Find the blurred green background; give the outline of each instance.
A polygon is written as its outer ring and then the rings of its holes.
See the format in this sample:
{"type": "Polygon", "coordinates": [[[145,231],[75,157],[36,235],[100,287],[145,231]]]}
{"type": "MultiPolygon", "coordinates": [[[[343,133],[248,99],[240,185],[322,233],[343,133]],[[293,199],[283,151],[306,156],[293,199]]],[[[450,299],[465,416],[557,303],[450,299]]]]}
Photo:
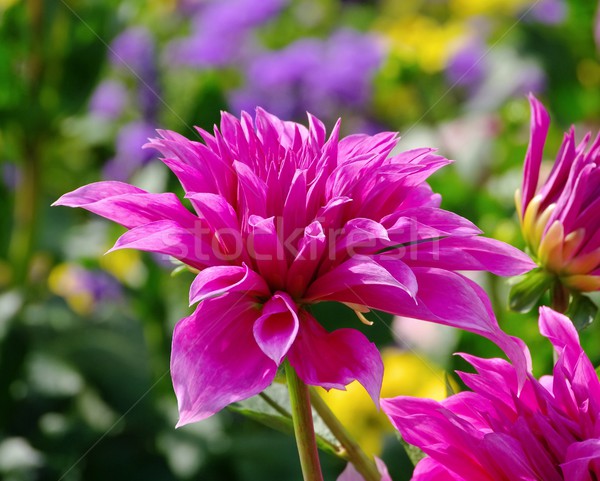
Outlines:
{"type": "MultiPolygon", "coordinates": [[[[59,196],[86,183],[106,179],[125,180],[152,191],[179,190],[179,186],[151,151],[140,149],[155,128],[168,128],[194,138],[194,124],[209,129],[224,109],[234,113],[260,105],[281,117],[303,121],[306,109],[322,118],[329,127],[341,115],[344,133],[390,130],[401,132],[400,149],[431,145],[456,162],[430,179],[435,190],[443,195],[443,207],[469,217],[488,235],[522,247],[512,199],[518,185],[528,137],[529,115],[526,94],[532,91],[545,102],[554,120],[545,156],[551,160],[569,123],[577,124],[580,137],[600,124],[600,32],[592,0],[387,0],[373,1],[305,0],[234,0],[106,1],[0,0],[0,478],[7,480],[216,480],[301,479],[293,440],[227,410],[203,422],[175,430],[177,410],[168,372],[171,332],[176,321],[188,313],[187,290],[192,274],[170,275],[174,267],[168,259],[126,251],[103,255],[123,230],[81,211],[49,207],[59,196]]],[[[487,340],[449,330],[432,330],[374,313],[375,325],[363,330],[381,346],[395,345],[407,355],[389,355],[389,371],[397,374],[387,394],[440,395],[443,373],[461,365],[450,353],[457,349],[488,357],[499,353],[487,340]]],[[[331,405],[347,418],[348,410],[367,420],[352,427],[361,439],[386,459],[395,480],[410,479],[410,465],[398,443],[362,398],[331,405]]],[[[508,314],[506,280],[477,276],[492,297],[500,323],[510,333],[523,337],[533,349],[535,374],[547,373],[553,362],[549,347],[537,332],[536,315],[508,314]]],[[[328,304],[316,312],[328,326],[358,324],[347,311],[328,304]]],[[[593,363],[600,363],[597,325],[581,334],[593,363]]],[[[323,454],[326,479],[334,479],[344,464],[323,454]]]]}

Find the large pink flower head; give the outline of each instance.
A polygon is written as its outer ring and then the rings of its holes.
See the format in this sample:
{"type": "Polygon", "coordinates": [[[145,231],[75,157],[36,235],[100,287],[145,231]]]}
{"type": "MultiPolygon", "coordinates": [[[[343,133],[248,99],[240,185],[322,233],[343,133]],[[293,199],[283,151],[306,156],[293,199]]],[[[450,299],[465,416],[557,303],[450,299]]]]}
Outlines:
{"type": "Polygon", "coordinates": [[[190,303],[199,303],[194,313],[177,324],[173,339],[171,371],[183,424],[206,418],[229,404],[257,394],[271,383],[281,362],[286,358],[306,384],[340,389],[357,379],[376,401],[380,392],[383,366],[378,351],[358,330],[348,328],[327,332],[309,312],[309,305],[322,301],[340,301],[353,308],[361,318],[371,308],[468,329],[493,339],[517,362],[527,362],[518,343],[499,329],[484,291],[454,270],[489,270],[503,276],[529,271],[533,264],[523,253],[502,243],[477,236],[481,232],[469,221],[439,208],[440,199],[425,182],[426,177],[449,161],[424,148],[389,156],[398,139],[395,133],[382,133],[374,136],[354,135],[338,140],[339,121],[328,139],[322,122],[309,115],[309,127],[281,120],[259,109],[254,119],[244,112],[239,120],[226,112],[214,134],[199,130],[204,143],[189,140],[173,132],[159,131],[161,137],[150,142],[180,181],[195,212],[188,211],[173,193],[152,194],[127,184],[112,182],[92,183],[62,197],[56,204],[81,207],[117,222],[130,229],[117,242],[114,248],[132,248],[171,255],[199,272],[190,289],[190,303]]]}
{"type": "MultiPolygon", "coordinates": [[[[516,195],[517,209],[525,241],[541,270],[532,274],[549,287],[553,284],[555,294],[560,295],[561,288],[576,292],[583,292],[600,290],[600,134],[590,144],[591,134],[587,134],[579,144],[575,140],[574,127],[566,134],[550,174],[538,188],[544,146],[549,127],[549,116],[541,103],[535,97],[530,96],[532,116],[530,142],[525,161],[522,189],[516,195]]],[[[568,303],[568,294],[563,294],[567,299],[554,301],[559,305],[568,303]]]]}
{"type": "Polygon", "coordinates": [[[519,391],[515,367],[501,359],[484,359],[463,355],[477,370],[477,374],[458,373],[471,391],[460,392],[439,403],[431,400],[402,397],[382,401],[382,407],[406,441],[421,448],[428,456],[418,463],[413,480],[492,481],[518,480],[527,481],[593,481],[600,478],[600,382],[591,362],[580,346],[577,331],[568,318],[543,306],[540,310],[540,332],[552,342],[557,354],[553,375],[542,377],[539,381],[529,374],[524,386],[519,391]]]}

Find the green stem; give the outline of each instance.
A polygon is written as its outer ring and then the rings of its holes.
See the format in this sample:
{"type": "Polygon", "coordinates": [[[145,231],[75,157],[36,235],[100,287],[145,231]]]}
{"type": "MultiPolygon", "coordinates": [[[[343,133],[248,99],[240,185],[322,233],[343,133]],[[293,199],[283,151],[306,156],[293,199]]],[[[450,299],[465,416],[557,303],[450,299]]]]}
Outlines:
{"type": "Polygon", "coordinates": [[[314,389],[310,389],[310,395],[313,407],[346,451],[346,458],[353,464],[355,468],[363,477],[367,481],[381,481],[381,476],[372,458],[366,455],[357,442],[352,437],[324,401],[314,389]]]}
{"type": "Polygon", "coordinates": [[[300,380],[292,366],[286,360],[285,365],[286,377],[290,396],[293,424],[304,481],[323,481],[318,454],[308,387],[300,380]]]}

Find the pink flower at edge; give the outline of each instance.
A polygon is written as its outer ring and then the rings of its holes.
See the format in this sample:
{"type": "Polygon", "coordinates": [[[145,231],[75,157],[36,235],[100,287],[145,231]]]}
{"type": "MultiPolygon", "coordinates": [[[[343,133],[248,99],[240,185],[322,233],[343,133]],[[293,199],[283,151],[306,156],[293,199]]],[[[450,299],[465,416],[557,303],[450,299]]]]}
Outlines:
{"type": "Polygon", "coordinates": [[[519,342],[500,331],[485,292],[456,270],[487,270],[499,275],[516,275],[534,267],[525,254],[500,242],[478,236],[482,232],[464,218],[439,208],[440,200],[424,180],[450,161],[433,153],[433,149],[418,149],[389,156],[397,141],[397,134],[353,135],[339,140],[339,121],[328,139],[322,122],[309,114],[309,127],[282,121],[258,108],[255,118],[243,112],[240,120],[225,112],[214,134],[198,129],[205,143],[190,140],[174,132],[162,131],[148,145],[162,152],[164,162],[179,179],[195,212],[186,209],[174,193],[151,194],[129,184],[111,181],[89,184],[61,197],[55,205],[81,207],[128,227],[112,249],[131,248],[173,256],[199,272],[190,289],[190,303],[199,303],[193,314],[177,323],[173,336],[171,373],[179,407],[181,425],[207,418],[231,403],[256,395],[271,383],[281,362],[287,358],[305,384],[341,389],[357,379],[377,403],[381,386],[383,365],[377,348],[359,330],[348,328],[327,332],[310,313],[310,305],[322,301],[342,301],[360,314],[371,308],[466,329],[494,340],[525,372],[528,361],[519,342]]]}
{"type": "Polygon", "coordinates": [[[501,481],[507,479],[529,481],[594,481],[600,474],[600,382],[592,364],[580,346],[577,332],[569,318],[543,306],[540,310],[540,332],[552,342],[558,356],[552,376],[546,376],[537,381],[530,372],[522,389],[518,389],[516,368],[502,359],[482,359],[467,355],[462,356],[478,370],[476,374],[458,373],[467,386],[473,390],[456,394],[441,402],[425,399],[402,397],[381,400],[382,408],[405,440],[423,450],[428,456],[418,463],[412,480],[501,481]]]}
{"type": "Polygon", "coordinates": [[[548,178],[538,187],[545,143],[550,121],[548,114],[544,107],[534,96],[530,95],[532,117],[529,148],[525,159],[523,184],[516,196],[517,209],[524,237],[535,261],[547,272],[570,290],[584,292],[600,290],[600,134],[591,142],[591,134],[587,133],[581,142],[577,145],[573,126],[565,136],[548,178]]]}

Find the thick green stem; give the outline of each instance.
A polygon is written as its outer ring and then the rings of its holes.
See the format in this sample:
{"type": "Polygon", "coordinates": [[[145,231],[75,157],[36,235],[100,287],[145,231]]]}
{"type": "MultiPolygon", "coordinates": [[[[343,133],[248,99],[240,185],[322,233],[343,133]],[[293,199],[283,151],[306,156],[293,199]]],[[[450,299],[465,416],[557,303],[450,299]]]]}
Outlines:
{"type": "Polygon", "coordinates": [[[310,394],[313,407],[346,451],[346,458],[353,464],[355,468],[363,477],[367,481],[381,481],[381,476],[375,464],[373,459],[366,455],[355,440],[352,437],[324,401],[314,389],[311,389],[310,394]]]}
{"type": "Polygon", "coordinates": [[[315,436],[309,391],[307,386],[300,380],[295,371],[287,361],[285,367],[286,377],[290,396],[293,424],[304,481],[323,481],[315,436]]]}

